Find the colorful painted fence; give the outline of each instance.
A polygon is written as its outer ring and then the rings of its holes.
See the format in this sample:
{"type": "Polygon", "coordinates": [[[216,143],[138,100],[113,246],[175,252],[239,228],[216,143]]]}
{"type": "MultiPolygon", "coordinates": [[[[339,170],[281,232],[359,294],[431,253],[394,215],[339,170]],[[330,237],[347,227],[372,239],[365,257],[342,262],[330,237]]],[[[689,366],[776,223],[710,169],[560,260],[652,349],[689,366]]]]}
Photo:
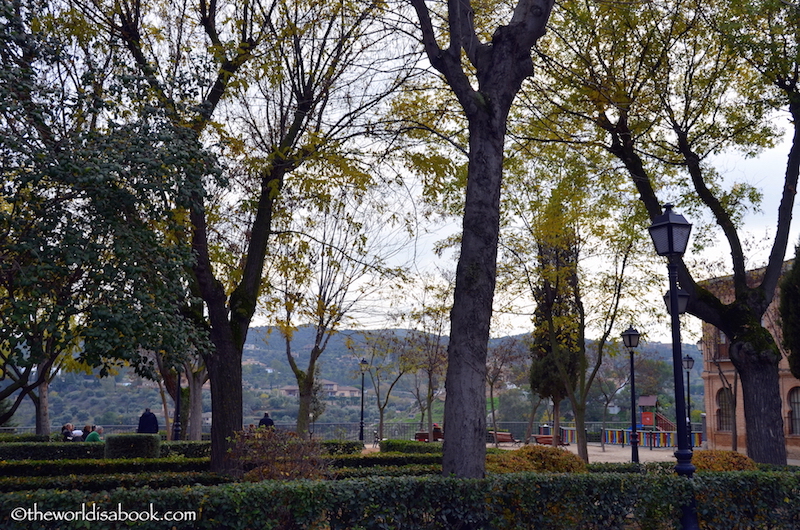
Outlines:
{"type": "MultiPolygon", "coordinates": [[[[639,431],[639,446],[659,448],[668,447],[677,447],[677,432],[673,431],[639,431]]],[[[609,429],[602,432],[604,443],[614,445],[630,445],[630,430],[626,429],[609,429]]],[[[574,428],[561,428],[562,440],[571,444],[577,442],[576,431],[574,428]]],[[[691,438],[693,447],[700,447],[702,443],[702,432],[692,432],[691,438]]]]}

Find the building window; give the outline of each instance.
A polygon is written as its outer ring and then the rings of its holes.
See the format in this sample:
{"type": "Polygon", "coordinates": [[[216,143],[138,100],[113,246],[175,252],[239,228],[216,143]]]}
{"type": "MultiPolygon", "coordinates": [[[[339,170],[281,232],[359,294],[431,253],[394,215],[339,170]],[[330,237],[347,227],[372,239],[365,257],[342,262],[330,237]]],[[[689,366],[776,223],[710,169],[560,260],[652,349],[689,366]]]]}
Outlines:
{"type": "Polygon", "coordinates": [[[729,345],[728,340],[725,334],[718,330],[718,335],[717,354],[716,359],[718,360],[729,359],[729,345]]]}
{"type": "Polygon", "coordinates": [[[790,434],[796,435],[800,435],[800,387],[794,387],[789,393],[789,422],[790,434]]]}
{"type": "Polygon", "coordinates": [[[717,396],[717,431],[732,431],[734,418],[733,396],[731,390],[727,388],[723,388],[718,391],[717,396]]]}

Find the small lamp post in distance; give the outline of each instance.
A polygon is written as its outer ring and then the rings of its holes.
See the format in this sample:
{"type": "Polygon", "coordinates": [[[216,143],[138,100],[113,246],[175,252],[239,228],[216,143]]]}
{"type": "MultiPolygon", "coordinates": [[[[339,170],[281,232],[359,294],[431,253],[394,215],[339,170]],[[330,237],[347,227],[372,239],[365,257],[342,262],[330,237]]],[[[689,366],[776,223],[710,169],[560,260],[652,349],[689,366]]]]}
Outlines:
{"type": "Polygon", "coordinates": [[[621,334],[625,346],[628,350],[630,355],[630,370],[631,392],[631,433],[630,437],[631,451],[631,461],[635,463],[639,463],[639,456],[638,449],[639,441],[637,429],[637,410],[636,401],[635,380],[634,357],[634,349],[638,346],[640,335],[637,330],[631,326],[621,334]]]}
{"type": "Polygon", "coordinates": [[[359,441],[364,442],[364,392],[365,388],[364,383],[365,379],[365,374],[369,367],[368,361],[363,357],[359,364],[361,375],[361,399],[360,420],[359,437],[359,441]]]}

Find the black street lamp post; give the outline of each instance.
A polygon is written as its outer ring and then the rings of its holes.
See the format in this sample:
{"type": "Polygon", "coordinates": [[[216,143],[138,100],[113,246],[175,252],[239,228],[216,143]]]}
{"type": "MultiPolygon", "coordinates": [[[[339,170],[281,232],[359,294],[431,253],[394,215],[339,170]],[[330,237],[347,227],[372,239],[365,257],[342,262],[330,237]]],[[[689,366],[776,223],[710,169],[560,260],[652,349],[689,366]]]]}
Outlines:
{"type": "Polygon", "coordinates": [[[364,382],[365,373],[370,365],[363,357],[359,364],[361,372],[361,401],[360,422],[359,437],[359,441],[364,442],[364,382]]]}
{"type": "MultiPolygon", "coordinates": [[[[673,350],[673,371],[675,390],[677,441],[678,448],[675,452],[677,463],[675,468],[676,474],[691,479],[695,469],[691,462],[692,452],[689,442],[686,423],[682,418],[686,418],[686,404],[684,400],[682,365],[677,275],[678,271],[678,261],[686,250],[692,226],[683,216],[675,213],[672,204],[665,204],[663,215],[657,216],[649,229],[657,254],[668,258],[668,273],[670,292],[670,309],[673,350]]],[[[699,529],[695,502],[691,501],[688,505],[682,506],[681,527],[690,530],[699,529]]]]}
{"type": "Polygon", "coordinates": [[[687,417],[687,427],[690,447],[693,447],[691,425],[691,409],[690,386],[690,372],[694,365],[695,361],[688,353],[682,360],[684,370],[686,371],[686,395],[687,417]]]}
{"type": "Polygon", "coordinates": [[[175,419],[173,423],[173,429],[172,438],[175,442],[181,439],[181,432],[182,430],[180,418],[181,414],[181,375],[180,367],[176,367],[177,375],[177,391],[175,405],[175,419]]]}
{"type": "Polygon", "coordinates": [[[637,429],[637,413],[635,383],[634,356],[634,349],[638,346],[640,335],[632,326],[622,333],[623,343],[628,350],[630,355],[630,369],[631,391],[631,433],[630,438],[632,462],[639,463],[639,456],[638,449],[639,441],[637,429]]]}

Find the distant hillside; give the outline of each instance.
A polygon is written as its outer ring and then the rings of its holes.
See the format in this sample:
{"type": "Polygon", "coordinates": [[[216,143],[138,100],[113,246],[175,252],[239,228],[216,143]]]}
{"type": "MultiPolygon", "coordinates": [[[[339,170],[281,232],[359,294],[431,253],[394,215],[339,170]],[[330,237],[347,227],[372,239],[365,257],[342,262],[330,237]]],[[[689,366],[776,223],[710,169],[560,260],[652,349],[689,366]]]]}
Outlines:
{"type": "MultiPolygon", "coordinates": [[[[320,358],[321,377],[351,386],[360,382],[360,374],[358,366],[358,360],[347,346],[348,340],[358,343],[363,341],[363,335],[371,330],[342,330],[331,337],[325,351],[320,358]]],[[[286,358],[285,344],[282,336],[276,331],[270,332],[271,327],[252,327],[248,334],[243,358],[258,361],[280,373],[280,378],[276,373],[276,381],[286,381],[280,384],[291,384],[295,382],[286,358]]],[[[301,367],[307,366],[309,355],[314,343],[314,329],[308,325],[297,330],[291,343],[291,348],[301,367]]],[[[640,353],[671,363],[672,357],[672,345],[654,342],[642,345],[639,349],[640,353]]],[[[682,344],[683,355],[687,354],[700,361],[700,350],[693,344],[682,344]]],[[[696,362],[694,371],[702,372],[702,363],[696,362]]],[[[490,344],[504,340],[509,337],[491,339],[490,344]]],[[[512,338],[521,338],[525,335],[517,335],[512,338]]],[[[397,330],[400,334],[407,330],[397,330]]]]}

